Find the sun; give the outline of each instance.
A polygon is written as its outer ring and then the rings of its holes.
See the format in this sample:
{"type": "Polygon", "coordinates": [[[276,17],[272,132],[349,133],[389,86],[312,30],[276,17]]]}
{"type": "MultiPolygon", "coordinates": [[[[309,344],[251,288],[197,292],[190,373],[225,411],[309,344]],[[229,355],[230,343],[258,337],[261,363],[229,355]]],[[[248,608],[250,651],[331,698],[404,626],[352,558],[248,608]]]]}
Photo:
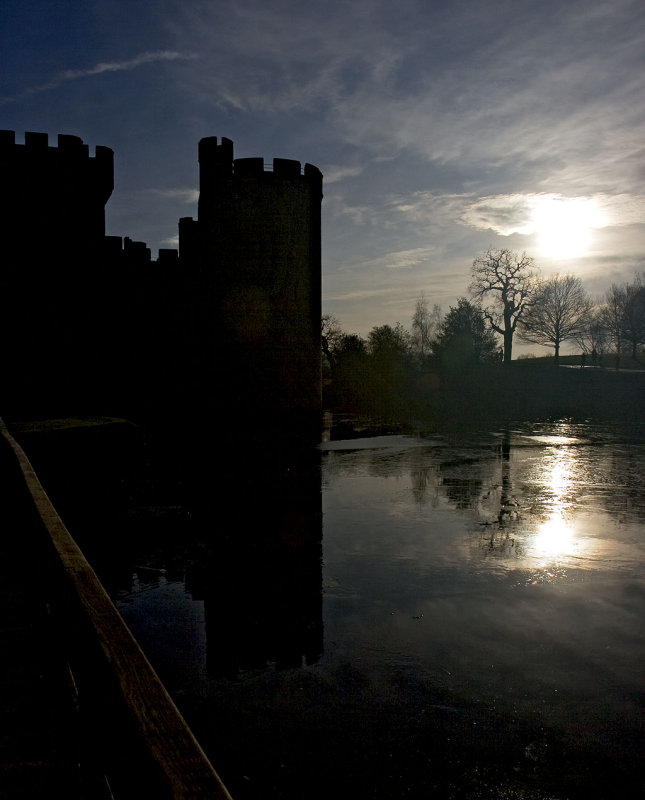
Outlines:
{"type": "Polygon", "coordinates": [[[558,195],[547,194],[536,197],[531,219],[533,229],[537,235],[541,252],[546,257],[561,259],[577,258],[585,255],[591,240],[591,230],[602,225],[601,214],[595,201],[589,198],[568,198],[558,195]]]}

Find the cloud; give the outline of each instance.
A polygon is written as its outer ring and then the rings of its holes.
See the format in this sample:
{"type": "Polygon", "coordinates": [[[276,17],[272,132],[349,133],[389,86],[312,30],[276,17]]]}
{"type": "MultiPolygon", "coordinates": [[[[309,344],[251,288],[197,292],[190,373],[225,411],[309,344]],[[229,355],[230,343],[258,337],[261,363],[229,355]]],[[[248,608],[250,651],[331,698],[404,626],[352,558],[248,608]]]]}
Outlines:
{"type": "Polygon", "coordinates": [[[464,224],[478,230],[492,230],[502,236],[509,236],[514,233],[529,235],[535,232],[535,224],[533,216],[540,194],[510,194],[480,198],[467,206],[460,217],[460,221],[464,224]]]}
{"type": "MultiPolygon", "coordinates": [[[[635,188],[644,120],[641,77],[645,27],[636,23],[642,13],[634,0],[614,0],[610,14],[599,0],[518,4],[487,0],[474,4],[426,4],[402,0],[395,13],[391,3],[375,0],[370,3],[334,0],[305,7],[290,0],[234,0],[182,2],[171,0],[173,48],[199,50],[204,61],[183,87],[202,107],[205,117],[220,111],[235,119],[269,114],[274,121],[279,114],[320,116],[320,137],[348,144],[375,159],[410,153],[434,164],[449,166],[487,192],[493,179],[502,191],[505,175],[523,173],[522,188],[539,185],[547,191],[582,192],[635,188]]],[[[341,179],[329,174],[327,183],[341,179]]]]}
{"type": "Polygon", "coordinates": [[[353,204],[347,201],[344,197],[339,196],[325,195],[325,204],[326,214],[336,219],[341,219],[350,220],[355,225],[368,225],[376,226],[380,224],[374,207],[366,204],[363,205],[353,204]]]}
{"type": "Polygon", "coordinates": [[[616,195],[598,194],[593,197],[605,219],[605,226],[619,227],[637,224],[645,224],[645,195],[634,195],[625,193],[616,195]]]}
{"type": "Polygon", "coordinates": [[[452,166],[471,180],[502,181],[509,172],[524,176],[524,185],[534,185],[537,180],[548,189],[588,191],[636,188],[641,178],[633,167],[642,161],[642,127],[645,121],[642,99],[642,56],[645,46],[644,27],[631,24],[618,32],[620,44],[612,47],[606,19],[587,11],[581,4],[567,4],[565,9],[551,8],[559,23],[541,17],[533,27],[526,16],[512,13],[491,39],[465,25],[458,31],[446,24],[437,26],[452,53],[438,45],[441,61],[437,64],[428,53],[425,62],[415,51],[420,50],[419,34],[427,34],[421,21],[411,32],[404,59],[399,60],[388,81],[364,83],[334,107],[335,120],[350,142],[376,152],[412,152],[435,164],[452,166]],[[397,77],[409,76],[401,91],[391,91],[397,77]],[[418,59],[420,67],[413,75],[410,71],[418,59]]]}
{"type": "Polygon", "coordinates": [[[56,80],[61,82],[109,72],[127,71],[138,67],[142,65],[162,61],[172,61],[180,59],[192,59],[196,57],[195,55],[182,54],[177,52],[165,51],[147,52],[140,54],[134,58],[119,62],[102,62],[90,68],[82,70],[67,70],[59,74],[56,80]]]}
{"type": "Polygon", "coordinates": [[[611,195],[600,193],[588,196],[570,197],[553,193],[519,193],[484,197],[468,205],[459,219],[462,223],[478,230],[491,230],[503,236],[509,236],[515,233],[529,235],[535,233],[538,227],[538,218],[535,212],[546,203],[552,203],[556,209],[559,204],[564,212],[571,204],[587,210],[587,227],[594,228],[619,227],[636,224],[645,224],[645,196],[625,194],[611,195]]]}
{"type": "Polygon", "coordinates": [[[418,190],[404,198],[400,197],[390,197],[387,204],[388,214],[394,212],[403,216],[406,221],[413,222],[424,227],[431,225],[434,229],[448,226],[459,220],[466,206],[472,199],[472,195],[457,193],[436,193],[425,190],[418,190]]]}
{"type": "Polygon", "coordinates": [[[398,291],[397,287],[376,288],[367,286],[364,288],[354,288],[350,290],[342,291],[342,290],[335,294],[333,292],[326,295],[326,301],[333,301],[337,302],[344,301],[367,300],[371,300],[375,298],[382,298],[397,295],[398,291]]]}
{"type": "Polygon", "coordinates": [[[340,181],[348,177],[354,177],[361,174],[363,171],[363,167],[353,166],[331,166],[324,169],[324,181],[326,185],[340,181]]]}
{"type": "Polygon", "coordinates": [[[427,262],[432,252],[432,248],[426,248],[421,247],[413,249],[397,251],[390,253],[385,256],[385,266],[389,269],[406,269],[418,266],[427,262]]]}
{"type": "Polygon", "coordinates": [[[224,0],[215,4],[208,0],[199,0],[189,3],[172,1],[173,9],[171,28],[177,48],[198,48],[209,66],[193,76],[186,88],[194,98],[207,104],[249,112],[303,112],[326,113],[360,91],[363,86],[378,85],[385,88],[391,84],[392,76],[405,61],[406,43],[409,38],[409,25],[403,11],[395,14],[389,3],[379,0],[369,3],[333,0],[325,4],[304,4],[281,0],[270,3],[259,0],[224,0]]]}
{"type": "Polygon", "coordinates": [[[347,272],[359,272],[367,274],[373,279],[376,274],[383,274],[387,271],[414,268],[428,263],[435,252],[435,247],[427,246],[389,252],[360,260],[348,265],[347,272]]]}
{"type": "Polygon", "coordinates": [[[189,204],[193,204],[198,202],[200,193],[198,189],[188,188],[170,188],[168,189],[154,189],[150,190],[155,194],[170,199],[175,199],[182,203],[189,204]]]}
{"type": "MultiPolygon", "coordinates": [[[[112,73],[132,70],[144,65],[158,62],[194,59],[198,57],[193,54],[185,54],[174,51],[162,50],[151,52],[145,52],[127,60],[111,62],[101,62],[91,67],[78,70],[66,70],[59,73],[45,83],[24,90],[18,97],[24,97],[43,92],[59,87],[67,82],[108,73],[112,73]]],[[[14,102],[17,97],[4,97],[0,103],[14,102]]]]}

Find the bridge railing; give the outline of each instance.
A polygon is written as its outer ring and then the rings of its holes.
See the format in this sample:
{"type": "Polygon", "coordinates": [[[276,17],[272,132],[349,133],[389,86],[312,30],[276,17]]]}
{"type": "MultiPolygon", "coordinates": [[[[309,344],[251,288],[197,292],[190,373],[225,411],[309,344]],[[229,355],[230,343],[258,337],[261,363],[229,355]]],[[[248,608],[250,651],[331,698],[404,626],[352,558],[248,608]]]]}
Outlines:
{"type": "MultiPolygon", "coordinates": [[[[79,773],[105,777],[104,797],[126,800],[148,796],[166,800],[232,800],[229,793],[99,580],[52,504],[25,453],[0,418],[0,433],[9,443],[23,476],[30,497],[44,527],[45,541],[52,544],[52,613],[56,634],[68,660],[78,696],[79,773]]],[[[98,796],[81,791],[79,796],[98,796]]]]}

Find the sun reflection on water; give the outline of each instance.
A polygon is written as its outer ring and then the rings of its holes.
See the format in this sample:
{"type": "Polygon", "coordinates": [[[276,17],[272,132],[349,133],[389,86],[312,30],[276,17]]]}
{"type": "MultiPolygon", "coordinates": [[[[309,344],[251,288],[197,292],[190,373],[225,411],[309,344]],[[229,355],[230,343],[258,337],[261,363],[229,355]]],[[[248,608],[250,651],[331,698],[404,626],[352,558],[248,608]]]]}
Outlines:
{"type": "Polygon", "coordinates": [[[566,516],[567,510],[571,509],[574,503],[573,492],[575,469],[575,455],[568,444],[561,446],[549,446],[542,462],[544,472],[542,476],[543,490],[538,497],[538,511],[546,512],[546,517],[539,526],[532,540],[532,549],[535,555],[547,558],[555,558],[571,553],[574,546],[574,535],[566,516]]]}
{"type": "Polygon", "coordinates": [[[536,555],[546,558],[555,558],[572,553],[575,547],[575,538],[571,528],[563,516],[559,513],[555,513],[541,524],[533,538],[532,549],[536,555]]]}
{"type": "Polygon", "coordinates": [[[577,503],[576,498],[580,485],[580,470],[578,441],[569,437],[553,437],[549,436],[545,453],[536,465],[535,482],[541,487],[536,498],[534,509],[540,521],[527,542],[527,556],[539,562],[539,570],[548,574],[550,580],[564,575],[563,566],[574,557],[579,564],[579,559],[584,556],[589,543],[585,537],[579,535],[574,524],[574,517],[577,503]]]}

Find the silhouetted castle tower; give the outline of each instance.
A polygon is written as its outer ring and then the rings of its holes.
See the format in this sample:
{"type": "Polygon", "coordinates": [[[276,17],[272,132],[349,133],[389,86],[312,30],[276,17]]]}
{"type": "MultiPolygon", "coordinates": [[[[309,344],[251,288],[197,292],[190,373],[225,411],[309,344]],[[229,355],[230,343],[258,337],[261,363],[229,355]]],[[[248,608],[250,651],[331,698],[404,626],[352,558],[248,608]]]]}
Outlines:
{"type": "Polygon", "coordinates": [[[293,428],[307,420],[319,435],[321,403],[320,317],[321,313],[321,224],[322,175],[316,167],[278,158],[268,170],[261,159],[233,159],[233,142],[207,137],[199,143],[200,185],[198,220],[180,219],[180,253],[163,251],[154,263],[144,243],[105,235],[105,206],[114,188],[113,150],[97,145],[94,157],[79,137],[58,135],[57,147],[50,146],[47,133],[25,133],[24,145],[16,142],[14,131],[0,131],[0,228],[4,248],[0,277],[0,333],[4,344],[2,413],[103,413],[164,419],[170,413],[216,418],[221,413],[238,429],[245,419],[293,428]]]}
{"type": "Polygon", "coordinates": [[[16,143],[14,131],[0,131],[0,162],[2,173],[2,190],[0,194],[0,210],[3,227],[11,233],[10,239],[4,241],[5,258],[33,258],[35,254],[56,254],[62,259],[78,259],[94,253],[102,247],[105,234],[105,206],[112,193],[114,185],[113,150],[97,145],[94,158],[89,155],[89,148],[78,136],[58,135],[58,147],[49,146],[47,133],[25,132],[24,144],[16,143]]]}
{"type": "Polygon", "coordinates": [[[321,223],[322,173],[313,165],[277,158],[267,170],[262,158],[233,159],[233,141],[208,137],[199,142],[200,192],[197,222],[189,218],[180,219],[180,261],[192,265],[202,304],[200,318],[203,340],[208,342],[213,405],[223,412],[266,414],[268,420],[293,422],[321,417],[321,386],[320,324],[321,312],[321,223]]]}
{"type": "Polygon", "coordinates": [[[58,135],[57,146],[50,146],[47,133],[25,132],[24,144],[17,143],[13,131],[0,131],[0,167],[2,178],[0,204],[3,256],[0,274],[0,331],[3,342],[3,413],[11,413],[10,408],[50,411],[74,404],[78,408],[95,388],[91,366],[97,349],[88,325],[94,325],[97,299],[97,262],[103,249],[105,237],[105,205],[113,190],[113,151],[106,147],[96,146],[95,156],[90,156],[88,147],[76,136],[58,135]]]}

